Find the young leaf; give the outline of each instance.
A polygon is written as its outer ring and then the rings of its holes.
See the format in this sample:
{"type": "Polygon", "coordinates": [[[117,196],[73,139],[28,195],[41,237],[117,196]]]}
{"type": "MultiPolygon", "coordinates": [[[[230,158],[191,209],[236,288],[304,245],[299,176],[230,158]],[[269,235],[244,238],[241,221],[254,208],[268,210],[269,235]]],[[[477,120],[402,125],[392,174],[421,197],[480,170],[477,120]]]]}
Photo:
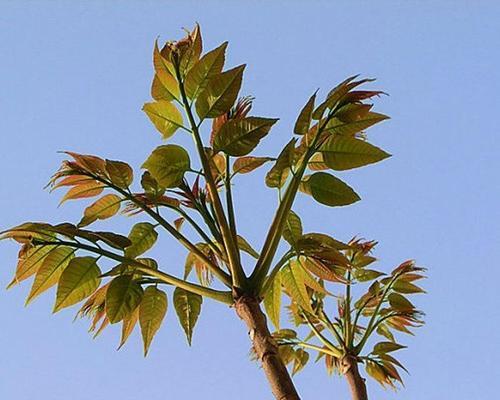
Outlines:
{"type": "Polygon", "coordinates": [[[278,120],[276,119],[252,117],[245,118],[227,121],[219,130],[215,137],[213,145],[216,152],[221,151],[232,156],[242,156],[251,152],[258,144],[263,137],[266,136],[271,128],[278,120]]]}
{"type": "Polygon", "coordinates": [[[142,109],[147,115],[151,121],[162,135],[164,139],[171,137],[177,129],[183,127],[183,119],[181,113],[173,103],[163,100],[156,101],[158,102],[145,103],[142,109]]]}
{"type": "Polygon", "coordinates": [[[394,291],[405,294],[421,293],[425,293],[425,291],[419,287],[409,282],[403,281],[405,280],[398,279],[393,285],[392,287],[394,291]]]}
{"type": "Polygon", "coordinates": [[[282,233],[283,237],[289,244],[294,245],[297,240],[302,236],[302,223],[300,217],[294,212],[291,209],[288,215],[282,233]]]}
{"type": "Polygon", "coordinates": [[[237,240],[238,248],[243,251],[255,258],[258,259],[259,255],[259,253],[255,250],[252,247],[242,236],[238,235],[237,240]]]}
{"type": "Polygon", "coordinates": [[[28,278],[35,274],[42,265],[45,258],[53,251],[58,247],[50,244],[46,246],[41,246],[31,247],[26,251],[20,250],[19,258],[14,277],[7,287],[10,288],[15,285],[28,278]]]}
{"type": "Polygon", "coordinates": [[[274,326],[275,326],[278,331],[280,328],[281,298],[281,290],[282,281],[281,274],[278,273],[274,278],[264,298],[264,304],[266,312],[274,326]]]}
{"type": "Polygon", "coordinates": [[[334,118],[331,122],[327,124],[325,131],[331,134],[335,134],[348,136],[352,136],[384,120],[389,119],[389,117],[385,115],[373,112],[369,112],[363,119],[357,121],[345,123],[341,121],[334,118]]]}
{"type": "MultiPolygon", "coordinates": [[[[153,56],[153,62],[157,79],[157,85],[160,84],[162,89],[161,91],[162,95],[165,99],[169,101],[180,98],[179,87],[177,81],[174,77],[175,75],[175,71],[173,66],[171,62],[166,59],[161,54],[159,50],[157,41],[155,41],[153,56]]],[[[156,87],[156,92],[152,91],[153,98],[155,98],[155,94],[157,94],[159,87],[156,87]]]]}
{"type": "Polygon", "coordinates": [[[127,189],[131,185],[133,181],[133,172],[131,167],[127,163],[119,161],[110,160],[106,160],[105,168],[108,175],[112,183],[117,186],[123,189],[127,189]]]}
{"type": "Polygon", "coordinates": [[[294,137],[283,149],[277,159],[274,165],[271,169],[266,176],[266,186],[274,188],[280,188],[285,184],[288,173],[290,168],[293,164],[293,159],[295,147],[296,140],[294,137]]]}
{"type": "Polygon", "coordinates": [[[269,161],[272,161],[273,159],[269,157],[258,157],[247,156],[238,158],[234,161],[233,168],[233,173],[236,174],[236,173],[245,174],[251,172],[264,164],[269,161]]]}
{"type": "Polygon", "coordinates": [[[84,216],[78,224],[78,227],[83,227],[89,225],[97,220],[103,220],[109,218],[113,216],[118,212],[120,208],[120,204],[122,200],[119,196],[112,194],[108,194],[99,199],[91,205],[85,209],[84,216]]]}
{"type": "Polygon", "coordinates": [[[304,278],[303,270],[300,268],[292,268],[291,264],[287,264],[280,272],[282,281],[282,283],[292,299],[301,307],[308,312],[313,313],[312,307],[311,307],[309,295],[308,295],[304,278]]]}
{"type": "Polygon", "coordinates": [[[139,320],[144,346],[144,356],[146,356],[153,338],[160,327],[167,311],[167,297],[165,292],[153,286],[146,287],[146,289],[141,303],[139,307],[139,320]]]}
{"type": "Polygon", "coordinates": [[[410,311],[414,309],[415,308],[413,304],[407,299],[403,296],[397,293],[391,293],[388,297],[389,303],[392,308],[397,311],[410,311]]]}
{"type": "Polygon", "coordinates": [[[57,312],[62,309],[77,303],[90,295],[96,290],[100,283],[100,278],[101,272],[96,262],[97,258],[87,256],[85,257],[77,257],[72,259],[69,264],[62,273],[57,287],[56,300],[53,312],[57,312]]]}
{"type": "Polygon", "coordinates": [[[339,179],[325,172],[317,172],[310,176],[307,184],[314,199],[320,203],[330,206],[345,206],[356,202],[360,200],[360,197],[355,193],[353,189],[339,179]]]}
{"type": "Polygon", "coordinates": [[[87,198],[98,196],[104,190],[104,186],[102,183],[95,181],[90,181],[90,182],[77,185],[73,186],[64,196],[60,201],[59,205],[61,205],[68,200],[87,198]]]}
{"type": "Polygon", "coordinates": [[[129,258],[135,258],[148,250],[153,246],[157,239],[158,234],[155,230],[155,228],[152,224],[145,222],[141,223],[138,223],[132,227],[132,229],[129,235],[129,239],[132,243],[125,251],[125,256],[129,258]]]}
{"type": "Polygon", "coordinates": [[[26,305],[27,305],[38,296],[53,286],[56,285],[63,271],[67,266],[73,257],[74,255],[75,249],[65,246],[61,246],[56,248],[46,256],[37,272],[30,292],[26,301],[26,305]]]}
{"type": "Polygon", "coordinates": [[[106,300],[105,304],[107,317],[112,324],[120,321],[131,314],[141,302],[143,294],[142,288],[138,283],[134,281],[132,275],[122,275],[124,276],[119,276],[112,280],[106,293],[106,300]]]}
{"type": "Polygon", "coordinates": [[[372,351],[373,354],[383,354],[399,350],[407,347],[393,342],[378,342],[374,347],[372,351]]]}
{"type": "Polygon", "coordinates": [[[221,72],[225,59],[225,52],[228,43],[225,42],[215,49],[207,53],[191,68],[186,77],[185,82],[185,88],[187,96],[191,99],[196,98],[198,94],[202,92],[207,85],[211,77],[221,72]]]}
{"type": "Polygon", "coordinates": [[[320,149],[325,163],[329,167],[334,170],[346,170],[356,168],[378,162],[391,156],[379,148],[368,143],[366,141],[350,137],[339,136],[335,135],[327,139],[320,149]]]}
{"type": "Polygon", "coordinates": [[[156,148],[141,167],[148,170],[152,176],[162,187],[166,188],[177,187],[182,182],[185,172],[190,169],[190,160],[187,151],[180,146],[176,145],[164,145],[156,148]]]}
{"type": "Polygon", "coordinates": [[[119,350],[124,345],[133,331],[136,325],[139,318],[139,307],[137,307],[132,313],[124,318],[122,322],[122,329],[120,343],[118,348],[116,349],[119,350]]]}
{"type": "Polygon", "coordinates": [[[214,118],[229,111],[235,102],[241,86],[243,71],[246,65],[242,65],[230,70],[212,76],[206,88],[200,94],[196,102],[196,111],[200,119],[210,118],[214,118]]]}
{"type": "Polygon", "coordinates": [[[189,345],[191,345],[191,343],[194,327],[201,311],[201,307],[203,300],[202,296],[185,290],[181,288],[177,287],[174,291],[173,299],[174,303],[174,307],[180,323],[186,335],[189,345]]]}
{"type": "Polygon", "coordinates": [[[302,135],[308,132],[312,117],[312,114],[315,102],[316,96],[315,92],[310,98],[301,111],[295,124],[294,129],[294,133],[297,134],[302,135]]]}

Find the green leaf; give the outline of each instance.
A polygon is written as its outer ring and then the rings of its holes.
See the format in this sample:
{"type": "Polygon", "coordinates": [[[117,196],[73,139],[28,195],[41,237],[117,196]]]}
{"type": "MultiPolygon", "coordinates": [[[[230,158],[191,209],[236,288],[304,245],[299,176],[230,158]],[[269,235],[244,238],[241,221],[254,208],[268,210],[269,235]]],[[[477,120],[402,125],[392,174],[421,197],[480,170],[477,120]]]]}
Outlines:
{"type": "Polygon", "coordinates": [[[365,364],[365,368],[367,373],[373,378],[381,384],[383,385],[384,384],[386,379],[386,375],[382,367],[380,366],[376,363],[372,361],[367,360],[365,364]]]}
{"type": "Polygon", "coordinates": [[[38,246],[29,248],[25,253],[21,250],[19,258],[14,277],[7,287],[10,288],[35,274],[42,265],[45,258],[53,251],[58,248],[57,246],[51,245],[46,245],[42,246],[38,246]]]}
{"type": "Polygon", "coordinates": [[[133,181],[133,171],[131,167],[127,163],[119,161],[110,160],[106,160],[105,168],[107,173],[110,178],[111,182],[115,185],[123,189],[127,189],[131,185],[133,181]]]}
{"type": "Polygon", "coordinates": [[[338,275],[336,271],[331,267],[327,264],[313,258],[308,257],[303,263],[304,267],[310,272],[319,278],[325,280],[333,282],[338,282],[342,280],[342,277],[338,275]]]}
{"type": "Polygon", "coordinates": [[[185,80],[185,89],[187,96],[191,99],[196,98],[198,94],[202,92],[207,85],[211,77],[220,73],[223,67],[225,59],[225,53],[228,43],[225,42],[215,49],[205,54],[191,69],[188,73],[185,80]]]}
{"type": "Polygon", "coordinates": [[[307,182],[307,184],[314,199],[320,203],[330,206],[343,206],[355,203],[361,199],[354,191],[354,190],[342,181],[334,176],[324,172],[318,172],[313,174],[312,174],[307,182]]]}
{"type": "Polygon", "coordinates": [[[89,296],[96,290],[100,283],[100,278],[101,272],[97,264],[97,258],[87,256],[85,257],[76,257],[71,260],[69,264],[62,273],[58,284],[54,309],[54,313],[62,309],[77,303],[89,296]]]}
{"type": "Polygon", "coordinates": [[[237,236],[237,240],[238,248],[243,251],[247,253],[253,257],[257,259],[259,258],[259,253],[255,250],[252,247],[242,236],[238,235],[237,236]]]}
{"type": "Polygon", "coordinates": [[[112,324],[120,321],[132,314],[132,313],[142,301],[143,291],[141,285],[134,281],[132,275],[124,275],[116,277],[112,280],[106,294],[106,300],[105,305],[107,317],[112,324]]]}
{"type": "Polygon", "coordinates": [[[264,164],[269,161],[273,161],[273,158],[267,157],[258,157],[247,156],[238,158],[234,161],[233,168],[233,173],[236,174],[236,173],[245,174],[251,172],[264,164]]]}
{"type": "Polygon", "coordinates": [[[358,280],[360,282],[366,282],[377,278],[385,274],[383,273],[375,270],[363,269],[356,269],[358,270],[354,270],[354,278],[358,280]]]}
{"type": "Polygon", "coordinates": [[[391,156],[379,148],[370,144],[363,140],[350,137],[338,136],[330,136],[325,142],[320,149],[323,155],[323,159],[327,166],[334,170],[346,170],[356,168],[381,161],[391,156]]]}
{"type": "Polygon", "coordinates": [[[280,328],[281,301],[281,290],[282,281],[281,274],[276,274],[272,282],[269,286],[268,290],[264,298],[264,305],[266,312],[274,326],[275,326],[278,331],[280,328]]]}
{"type": "Polygon", "coordinates": [[[136,325],[139,318],[139,307],[137,307],[132,313],[124,318],[122,322],[122,329],[120,343],[118,348],[116,349],[119,350],[124,345],[133,331],[136,325]]]}
{"type": "Polygon", "coordinates": [[[202,296],[185,290],[181,288],[177,287],[174,291],[173,299],[174,303],[174,307],[180,323],[186,335],[189,345],[191,345],[193,332],[200,313],[203,300],[202,296]]]}
{"type": "Polygon", "coordinates": [[[185,172],[190,169],[190,160],[187,151],[180,146],[176,145],[164,145],[156,148],[141,167],[148,170],[152,176],[162,187],[167,188],[177,187],[182,182],[185,172]]]}
{"type": "Polygon", "coordinates": [[[389,117],[385,115],[373,112],[369,112],[363,119],[357,121],[351,122],[346,123],[336,119],[332,119],[327,125],[325,131],[331,134],[335,134],[348,136],[352,136],[384,120],[389,119],[389,117]]]}
{"type": "Polygon", "coordinates": [[[212,76],[206,88],[200,94],[196,102],[196,110],[200,119],[211,118],[217,117],[229,111],[234,104],[241,86],[243,71],[246,65],[242,65],[230,70],[212,76]]]}
{"type": "Polygon", "coordinates": [[[294,137],[283,149],[277,159],[274,165],[271,169],[266,176],[266,186],[274,188],[278,188],[282,187],[285,183],[289,172],[290,167],[293,165],[294,157],[295,144],[297,140],[294,137]]]}
{"type": "Polygon", "coordinates": [[[292,372],[292,376],[299,372],[304,368],[307,363],[309,359],[309,353],[300,348],[298,348],[294,353],[293,360],[294,358],[292,372]]]}
{"type": "Polygon", "coordinates": [[[294,129],[294,133],[297,134],[302,135],[308,132],[312,117],[312,114],[315,102],[316,96],[315,92],[310,98],[301,111],[295,124],[294,129]]]}
{"type": "Polygon", "coordinates": [[[325,101],[318,106],[314,111],[311,118],[318,120],[321,118],[327,108],[331,108],[335,106],[340,99],[350,90],[352,83],[351,83],[357,76],[352,76],[348,78],[342,82],[329,92],[325,101]]]}
{"type": "Polygon", "coordinates": [[[152,87],[152,95],[154,99],[156,94],[161,93],[163,98],[168,101],[180,98],[179,85],[175,77],[175,70],[172,63],[163,57],[159,51],[157,41],[155,41],[153,56],[153,62],[157,79],[157,84],[161,84],[161,89],[157,86],[155,92],[152,87]]]}
{"type": "Polygon", "coordinates": [[[141,223],[138,223],[133,226],[131,231],[129,235],[129,240],[133,243],[125,249],[125,256],[129,258],[135,258],[150,249],[155,243],[158,235],[153,224],[145,222],[141,223]]]}
{"type": "Polygon", "coordinates": [[[46,256],[37,272],[29,294],[26,301],[26,305],[27,305],[38,296],[53,286],[56,285],[63,271],[67,266],[73,257],[75,252],[75,249],[65,246],[61,246],[56,248],[46,256]]]}
{"type": "Polygon", "coordinates": [[[399,350],[407,347],[393,342],[378,342],[374,347],[371,353],[376,354],[383,354],[399,350]]]}
{"type": "Polygon", "coordinates": [[[296,242],[302,235],[302,223],[300,218],[294,211],[290,210],[285,223],[282,234],[284,239],[293,246],[296,242]]]}
{"type": "Polygon", "coordinates": [[[78,224],[78,227],[83,227],[89,225],[97,220],[103,220],[111,217],[115,215],[119,210],[122,199],[118,196],[113,194],[108,194],[99,199],[91,205],[85,209],[84,216],[78,224]]]}
{"type": "Polygon", "coordinates": [[[164,139],[171,137],[176,131],[178,129],[183,127],[183,120],[182,115],[174,104],[165,100],[160,100],[156,102],[145,103],[142,109],[147,115],[151,121],[162,135],[164,139]]]}
{"type": "Polygon", "coordinates": [[[165,292],[153,286],[146,287],[146,289],[141,303],[139,307],[139,320],[144,346],[144,356],[146,356],[153,338],[160,327],[167,311],[167,297],[165,292]]]}
{"type": "Polygon", "coordinates": [[[410,301],[400,294],[396,293],[391,293],[388,297],[389,303],[392,308],[397,311],[410,311],[414,309],[415,307],[410,301]]]}
{"type": "Polygon", "coordinates": [[[308,295],[304,278],[304,274],[302,268],[292,268],[290,264],[288,264],[280,271],[282,282],[287,292],[293,300],[298,305],[308,312],[313,313],[312,307],[311,307],[309,295],[308,295]]]}
{"type": "Polygon", "coordinates": [[[399,279],[393,284],[392,288],[394,291],[405,294],[421,293],[425,293],[425,291],[419,287],[409,282],[407,282],[401,279],[399,279]]]}
{"type": "Polygon", "coordinates": [[[279,120],[277,119],[264,118],[256,117],[249,117],[245,118],[237,119],[227,121],[218,131],[213,144],[215,152],[222,151],[232,156],[242,156],[251,152],[259,143],[262,138],[267,135],[272,126],[279,120]]]}

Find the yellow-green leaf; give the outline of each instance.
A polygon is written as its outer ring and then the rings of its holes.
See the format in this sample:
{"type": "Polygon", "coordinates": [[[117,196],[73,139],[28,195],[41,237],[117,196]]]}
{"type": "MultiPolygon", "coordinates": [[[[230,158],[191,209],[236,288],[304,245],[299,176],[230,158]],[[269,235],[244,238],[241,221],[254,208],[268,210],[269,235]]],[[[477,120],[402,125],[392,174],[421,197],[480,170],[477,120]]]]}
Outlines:
{"type": "Polygon", "coordinates": [[[255,250],[253,248],[242,236],[238,235],[237,236],[237,244],[239,249],[247,253],[253,257],[257,259],[258,259],[259,255],[259,253],[255,250]]]}
{"type": "Polygon", "coordinates": [[[28,304],[39,295],[53,286],[56,285],[62,273],[73,257],[76,249],[65,246],[61,246],[56,248],[45,257],[35,276],[34,282],[26,301],[26,305],[28,304]]]}
{"type": "Polygon", "coordinates": [[[129,258],[135,258],[150,249],[155,243],[158,235],[153,224],[145,222],[141,223],[138,223],[133,226],[131,231],[128,237],[132,244],[125,249],[125,256],[129,258]]]}
{"type": "Polygon", "coordinates": [[[215,152],[221,151],[233,156],[242,156],[251,152],[259,143],[262,138],[267,135],[272,126],[278,121],[277,119],[253,117],[248,117],[239,119],[227,121],[218,131],[213,144],[215,152]]]}
{"type": "Polygon", "coordinates": [[[208,83],[210,78],[216,74],[220,73],[223,67],[225,59],[225,51],[227,47],[227,42],[225,42],[215,49],[207,53],[191,68],[186,77],[185,82],[185,88],[187,96],[191,99],[196,98],[199,93],[201,93],[208,83]]]}
{"type": "Polygon", "coordinates": [[[109,218],[113,216],[118,212],[120,208],[120,204],[122,200],[119,196],[112,194],[108,194],[99,199],[91,205],[85,209],[83,218],[81,220],[78,225],[78,227],[83,227],[89,225],[97,220],[103,220],[109,218]]]}
{"type": "Polygon", "coordinates": [[[294,211],[290,210],[285,223],[282,234],[285,240],[292,245],[302,236],[302,223],[300,218],[294,211]]]}
{"type": "Polygon", "coordinates": [[[117,186],[123,189],[127,189],[131,185],[133,181],[133,171],[131,167],[127,163],[119,161],[111,160],[106,160],[105,168],[112,183],[117,186]]]}
{"type": "Polygon", "coordinates": [[[106,293],[106,300],[105,305],[107,317],[112,324],[120,321],[131,314],[141,302],[143,291],[141,286],[135,281],[133,279],[132,275],[122,275],[124,276],[119,276],[112,280],[106,293]]]}
{"type": "Polygon", "coordinates": [[[200,94],[196,102],[196,110],[200,119],[213,118],[228,112],[235,102],[242,83],[242,77],[245,65],[241,65],[232,69],[212,76],[207,86],[200,94]]]}
{"type": "MultiPolygon", "coordinates": [[[[171,100],[180,98],[179,86],[175,77],[175,71],[172,63],[161,55],[158,46],[157,41],[155,41],[153,56],[153,62],[155,70],[156,76],[159,82],[164,89],[162,93],[166,100],[171,100]]],[[[152,96],[155,97],[155,94],[152,89],[152,96]]]]}
{"type": "Polygon", "coordinates": [[[132,313],[123,319],[122,323],[122,327],[120,343],[118,348],[116,349],[119,350],[124,345],[133,331],[136,325],[139,318],[139,307],[137,307],[132,313]]]}
{"type": "Polygon", "coordinates": [[[345,206],[356,202],[360,200],[360,198],[354,191],[354,190],[342,181],[334,176],[324,172],[317,172],[310,176],[310,177],[306,183],[314,199],[320,203],[330,206],[345,206]]]}
{"type": "Polygon", "coordinates": [[[388,297],[389,303],[392,308],[397,311],[410,311],[414,309],[415,307],[410,301],[400,294],[396,293],[391,293],[388,297]]]}
{"type": "Polygon", "coordinates": [[[158,182],[158,184],[165,188],[177,187],[181,183],[185,173],[190,169],[190,161],[189,156],[185,149],[177,145],[164,145],[156,148],[141,167],[148,170],[153,178],[158,182]]]}
{"type": "Polygon", "coordinates": [[[356,168],[378,162],[391,156],[389,154],[377,147],[370,144],[363,140],[351,137],[339,136],[335,135],[327,139],[320,149],[323,155],[323,160],[327,166],[335,170],[346,170],[356,168]]]}
{"type": "Polygon", "coordinates": [[[292,166],[294,159],[294,154],[296,139],[294,138],[284,147],[277,159],[274,165],[271,169],[266,175],[265,181],[267,186],[274,188],[278,188],[282,187],[285,183],[291,166],[292,166]]]}
{"type": "Polygon", "coordinates": [[[58,284],[54,309],[55,312],[75,304],[89,296],[96,290],[100,283],[100,278],[101,272],[97,264],[97,258],[87,256],[85,257],[77,257],[72,259],[69,264],[62,273],[58,284]]]}
{"type": "Polygon", "coordinates": [[[292,268],[290,264],[288,264],[280,271],[282,282],[287,292],[293,300],[298,305],[308,312],[313,313],[311,305],[309,296],[307,292],[306,285],[304,281],[304,275],[299,268],[292,268]]]}
{"type": "Polygon", "coordinates": [[[264,164],[269,161],[273,161],[273,158],[267,157],[259,157],[246,156],[238,158],[234,161],[233,168],[233,173],[236,174],[236,173],[245,174],[251,172],[264,164]]]}
{"type": "Polygon", "coordinates": [[[281,284],[282,286],[281,274],[277,274],[270,285],[264,298],[264,305],[266,312],[274,326],[275,326],[278,331],[280,328],[281,299],[281,284]]]}
{"type": "Polygon", "coordinates": [[[316,97],[316,93],[314,93],[302,109],[295,124],[294,129],[294,133],[302,135],[308,132],[312,117],[312,114],[315,102],[316,97]]]}
{"type": "Polygon", "coordinates": [[[171,137],[177,129],[183,127],[183,120],[182,115],[174,104],[165,100],[159,100],[155,102],[145,103],[143,107],[143,110],[147,115],[151,121],[162,135],[164,139],[171,137]]]}
{"type": "Polygon", "coordinates": [[[139,307],[139,320],[144,346],[144,355],[146,356],[153,338],[160,327],[167,311],[167,296],[163,291],[153,286],[146,287],[146,289],[141,303],[139,307]]]}
{"type": "Polygon", "coordinates": [[[85,183],[77,185],[71,188],[64,196],[60,201],[59,205],[61,205],[68,200],[95,197],[102,193],[104,189],[104,184],[96,181],[90,181],[89,183],[85,183]]]}
{"type": "Polygon", "coordinates": [[[329,133],[348,136],[352,136],[384,120],[389,119],[389,117],[385,115],[373,112],[368,112],[364,118],[353,122],[348,122],[346,123],[334,118],[327,124],[325,131],[329,133]]]}
{"type": "Polygon", "coordinates": [[[42,265],[44,260],[51,252],[57,248],[57,246],[51,245],[44,246],[39,246],[33,247],[29,249],[25,252],[20,253],[14,277],[7,287],[9,288],[34,275],[42,265]]]}
{"type": "Polygon", "coordinates": [[[185,290],[181,288],[177,287],[174,291],[173,297],[174,305],[180,323],[186,335],[189,345],[191,344],[194,328],[200,313],[203,300],[202,296],[185,290]]]}

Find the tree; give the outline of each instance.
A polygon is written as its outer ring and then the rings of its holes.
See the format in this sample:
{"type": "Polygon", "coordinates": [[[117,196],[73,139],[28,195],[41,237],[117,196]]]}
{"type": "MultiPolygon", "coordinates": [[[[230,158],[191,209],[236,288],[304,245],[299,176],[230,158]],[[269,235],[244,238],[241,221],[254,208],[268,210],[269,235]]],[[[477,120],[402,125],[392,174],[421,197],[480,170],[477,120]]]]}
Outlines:
{"type": "Polygon", "coordinates": [[[173,304],[189,344],[205,297],[230,305],[247,326],[256,358],[261,364],[276,399],[300,399],[286,366],[293,361],[293,373],[303,367],[309,358],[304,348],[318,350],[328,363],[349,361],[352,368],[345,369],[349,381],[360,387],[357,361],[363,361],[384,371],[385,381],[399,380],[389,365],[400,365],[386,354],[396,345],[383,345],[385,350],[362,358],[360,352],[373,330],[389,336],[387,325],[397,328],[406,325],[395,318],[417,322],[417,313],[399,293],[412,284],[403,278],[421,271],[409,262],[404,270],[375,282],[363,298],[368,303],[351,310],[349,289],[354,282],[375,279],[382,274],[364,268],[372,258],[364,249],[371,245],[357,241],[344,243],[324,234],[303,234],[299,216],[291,210],[299,191],[328,206],[346,206],[361,199],[351,187],[327,171],[353,169],[385,159],[390,155],[366,141],[365,130],[389,117],[372,111],[372,104],[365,103],[384,92],[357,89],[372,80],[350,77],[331,90],[320,104],[316,105],[317,92],[313,94],[302,109],[295,124],[293,136],[276,158],[250,155],[278,119],[250,116],[252,97],[238,98],[245,65],[223,71],[227,42],[202,55],[201,29],[197,26],[181,40],[154,46],[153,60],[155,72],[151,90],[153,101],[145,104],[143,110],[166,141],[178,131],[192,135],[195,144],[191,154],[181,146],[171,143],[157,146],[141,167],[144,171],[135,190],[133,170],[128,163],[65,151],[67,158],[49,182],[50,189],[69,188],[61,201],[100,197],[84,210],[82,219],[75,225],[28,222],[3,232],[1,239],[11,238],[20,243],[19,260],[11,286],[34,276],[27,304],[50,288],[57,285],[54,312],[83,302],[77,316],[91,318],[91,329],[97,335],[109,324],[122,323],[121,348],[136,325],[140,326],[146,355],[167,311],[167,293],[160,287],[173,286],[173,304]],[[260,252],[255,251],[238,231],[232,195],[234,179],[269,163],[273,165],[266,176],[266,185],[279,191],[280,201],[260,252]],[[143,256],[155,243],[160,232],[173,236],[188,252],[183,277],[177,277],[163,270],[159,261],[143,256]],[[296,322],[308,325],[325,346],[319,347],[306,340],[298,342],[295,331],[281,330],[272,336],[261,304],[264,299],[267,314],[278,328],[282,291],[292,298],[290,309],[296,322]],[[337,323],[328,320],[322,305],[330,293],[325,289],[324,280],[337,282],[345,286],[347,293],[342,303],[343,313],[337,323]],[[143,218],[132,227],[129,236],[86,228],[92,224],[120,213],[143,218]],[[337,338],[343,347],[335,346],[322,335],[322,326],[343,329],[343,336],[337,338]],[[250,274],[244,273],[242,251],[257,260],[250,274]],[[359,314],[372,316],[357,346],[353,342],[363,331],[357,320],[359,314]],[[274,261],[282,238],[290,244],[290,250],[274,261]],[[182,228],[185,223],[191,226],[189,232],[182,228]],[[210,134],[205,128],[211,119],[210,134]],[[358,310],[352,323],[350,315],[358,310]],[[195,273],[198,283],[190,279],[195,273]]]}

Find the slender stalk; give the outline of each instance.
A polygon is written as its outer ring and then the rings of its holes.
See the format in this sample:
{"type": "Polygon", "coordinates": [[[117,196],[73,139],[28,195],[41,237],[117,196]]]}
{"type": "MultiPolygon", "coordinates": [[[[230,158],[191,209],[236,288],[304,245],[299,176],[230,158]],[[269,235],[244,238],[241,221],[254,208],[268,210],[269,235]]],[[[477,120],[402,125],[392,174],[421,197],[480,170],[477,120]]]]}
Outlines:
{"type": "Polygon", "coordinates": [[[149,266],[138,261],[101,248],[80,243],[68,241],[58,240],[56,241],[35,241],[39,244],[44,245],[62,245],[88,251],[108,258],[119,262],[134,266],[140,271],[157,278],[166,283],[179,287],[188,291],[208,297],[227,304],[233,304],[231,292],[227,291],[220,291],[192,283],[155,269],[150,268],[149,266]]]}
{"type": "Polygon", "coordinates": [[[239,259],[239,254],[236,242],[236,237],[233,236],[224,212],[220,198],[219,199],[217,188],[212,175],[210,165],[205,153],[198,126],[195,121],[185,90],[183,81],[179,69],[178,61],[174,63],[182,101],[190,123],[192,132],[199,155],[212,202],[217,220],[220,226],[226,251],[228,255],[228,259],[234,286],[238,288],[243,288],[246,283],[246,278],[243,269],[240,264],[239,259]]]}

